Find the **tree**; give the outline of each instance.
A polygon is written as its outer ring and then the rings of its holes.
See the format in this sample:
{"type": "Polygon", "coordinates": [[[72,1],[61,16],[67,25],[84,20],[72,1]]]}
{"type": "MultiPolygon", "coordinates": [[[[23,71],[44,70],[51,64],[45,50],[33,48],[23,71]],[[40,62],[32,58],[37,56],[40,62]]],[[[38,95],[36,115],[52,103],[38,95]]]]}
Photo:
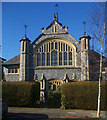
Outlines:
{"type": "Polygon", "coordinates": [[[105,37],[105,30],[106,32],[105,25],[105,2],[101,2],[103,3],[96,3],[95,7],[92,14],[91,13],[90,18],[88,18],[89,23],[91,26],[91,30],[93,35],[95,39],[99,44],[99,46],[98,46],[100,49],[100,65],[99,78],[99,82],[98,97],[98,104],[97,113],[97,117],[100,117],[100,104],[101,90],[101,86],[102,72],[102,64],[103,50],[104,43],[105,37]]]}

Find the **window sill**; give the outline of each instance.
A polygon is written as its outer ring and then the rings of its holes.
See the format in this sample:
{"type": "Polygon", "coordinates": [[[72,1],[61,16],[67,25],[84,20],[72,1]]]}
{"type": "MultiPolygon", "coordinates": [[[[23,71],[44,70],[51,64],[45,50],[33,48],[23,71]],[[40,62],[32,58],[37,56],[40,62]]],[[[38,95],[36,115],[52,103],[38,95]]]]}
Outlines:
{"type": "Polygon", "coordinates": [[[81,69],[81,67],[79,66],[37,66],[39,67],[35,67],[35,69],[81,69]]]}

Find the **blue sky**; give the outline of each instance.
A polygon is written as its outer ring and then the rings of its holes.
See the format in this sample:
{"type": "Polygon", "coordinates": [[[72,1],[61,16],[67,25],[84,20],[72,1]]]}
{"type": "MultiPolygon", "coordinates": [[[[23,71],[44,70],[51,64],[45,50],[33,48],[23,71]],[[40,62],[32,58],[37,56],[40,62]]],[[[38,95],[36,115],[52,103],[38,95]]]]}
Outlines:
{"type": "MultiPolygon", "coordinates": [[[[59,5],[58,10],[59,18],[59,22],[61,22],[63,26],[68,26],[68,31],[73,37],[79,41],[79,37],[84,33],[83,21],[86,21],[88,12],[92,9],[95,3],[87,2],[86,3],[82,2],[59,2],[35,2],[3,2],[2,5],[2,57],[8,60],[13,57],[19,54],[20,52],[20,44],[19,40],[23,37],[24,37],[24,25],[27,24],[27,37],[33,42],[39,34],[41,34],[42,31],[41,30],[42,27],[46,27],[50,24],[53,19],[53,14],[57,12],[56,11],[55,4],[58,3],[59,5]]],[[[88,26],[86,23],[86,28],[87,30],[88,26]]]]}

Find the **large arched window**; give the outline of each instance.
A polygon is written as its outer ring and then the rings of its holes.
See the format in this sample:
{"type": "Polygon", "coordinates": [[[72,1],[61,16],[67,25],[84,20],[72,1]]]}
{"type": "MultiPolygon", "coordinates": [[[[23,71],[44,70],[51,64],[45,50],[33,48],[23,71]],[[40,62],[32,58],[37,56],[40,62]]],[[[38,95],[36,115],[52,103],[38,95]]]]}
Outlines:
{"type": "Polygon", "coordinates": [[[67,42],[62,40],[55,39],[53,40],[48,40],[40,44],[36,49],[36,66],[72,66],[73,64],[73,50],[72,45],[67,42]]]}

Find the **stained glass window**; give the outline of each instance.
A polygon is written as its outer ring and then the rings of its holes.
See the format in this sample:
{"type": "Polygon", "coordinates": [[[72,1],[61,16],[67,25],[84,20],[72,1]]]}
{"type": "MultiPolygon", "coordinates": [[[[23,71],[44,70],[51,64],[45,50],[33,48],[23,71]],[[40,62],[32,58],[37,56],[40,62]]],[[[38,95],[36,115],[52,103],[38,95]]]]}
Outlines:
{"type": "Polygon", "coordinates": [[[47,53],[47,66],[50,66],[50,53],[47,53]]]}
{"type": "Polygon", "coordinates": [[[45,45],[44,46],[44,52],[46,52],[45,45]]]}
{"type": "Polygon", "coordinates": [[[52,66],[57,65],[57,51],[52,51],[51,56],[51,60],[52,58],[51,64],[52,66]]]}
{"type": "Polygon", "coordinates": [[[37,55],[37,66],[40,66],[41,64],[41,54],[39,52],[37,55]]]}
{"type": "Polygon", "coordinates": [[[67,65],[67,54],[68,53],[64,52],[64,65],[67,65]]]}
{"type": "Polygon", "coordinates": [[[62,53],[60,51],[59,56],[59,65],[62,65],[62,53]]]}
{"type": "Polygon", "coordinates": [[[69,52],[69,65],[72,65],[72,52],[69,52]]]}
{"type": "Polygon", "coordinates": [[[51,49],[54,49],[54,43],[52,41],[51,45],[51,49]]]}
{"type": "Polygon", "coordinates": [[[65,52],[65,44],[63,44],[63,49],[65,52]]]}
{"type": "Polygon", "coordinates": [[[45,66],[45,53],[42,53],[42,66],[45,66]]]}
{"type": "Polygon", "coordinates": [[[48,41],[37,48],[36,53],[37,51],[37,66],[59,66],[68,65],[72,65],[72,52],[73,52],[72,48],[69,44],[65,43],[62,41],[57,40],[51,41],[50,40],[48,41]]]}

